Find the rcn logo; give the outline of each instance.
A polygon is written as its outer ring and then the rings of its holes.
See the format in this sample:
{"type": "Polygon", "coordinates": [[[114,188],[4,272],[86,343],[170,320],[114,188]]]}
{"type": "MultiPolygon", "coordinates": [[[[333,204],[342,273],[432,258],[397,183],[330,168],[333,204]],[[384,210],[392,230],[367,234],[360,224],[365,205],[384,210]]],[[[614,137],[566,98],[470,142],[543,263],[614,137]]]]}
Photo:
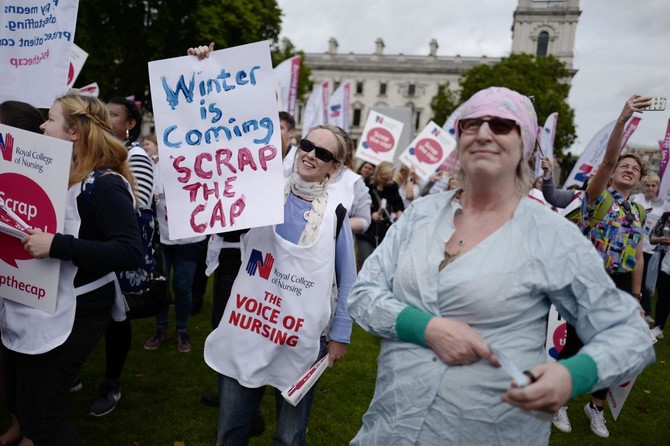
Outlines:
{"type": "Polygon", "coordinates": [[[0,134],[0,149],[2,153],[2,158],[3,160],[11,162],[13,153],[14,143],[14,138],[10,133],[6,133],[3,138],[3,134],[0,134]]]}
{"type": "Polygon", "coordinates": [[[264,259],[262,253],[256,249],[252,249],[250,257],[246,267],[246,271],[250,276],[254,276],[258,269],[259,276],[267,280],[270,275],[274,261],[274,257],[270,252],[266,253],[264,259]]]}

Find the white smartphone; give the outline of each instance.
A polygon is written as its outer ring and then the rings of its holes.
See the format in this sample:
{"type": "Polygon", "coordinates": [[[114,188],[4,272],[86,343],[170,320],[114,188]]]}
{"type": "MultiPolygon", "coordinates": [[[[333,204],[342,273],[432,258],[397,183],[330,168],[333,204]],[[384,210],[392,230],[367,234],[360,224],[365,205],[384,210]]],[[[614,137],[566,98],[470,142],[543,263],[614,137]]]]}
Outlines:
{"type": "Polygon", "coordinates": [[[642,108],[641,110],[646,111],[664,111],[666,108],[667,97],[652,97],[652,102],[650,106],[642,108]]]}

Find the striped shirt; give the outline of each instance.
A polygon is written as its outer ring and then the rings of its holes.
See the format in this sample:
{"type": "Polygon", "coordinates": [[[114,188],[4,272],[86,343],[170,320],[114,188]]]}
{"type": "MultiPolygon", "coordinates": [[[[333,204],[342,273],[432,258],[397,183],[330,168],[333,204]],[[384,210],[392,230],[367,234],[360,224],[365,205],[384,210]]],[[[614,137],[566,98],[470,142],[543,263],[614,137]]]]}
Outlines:
{"type": "Polygon", "coordinates": [[[151,206],[152,195],[154,180],[153,163],[145,150],[141,148],[137,142],[133,142],[129,150],[128,160],[130,169],[135,178],[137,184],[135,192],[139,208],[147,208],[151,206]]]}

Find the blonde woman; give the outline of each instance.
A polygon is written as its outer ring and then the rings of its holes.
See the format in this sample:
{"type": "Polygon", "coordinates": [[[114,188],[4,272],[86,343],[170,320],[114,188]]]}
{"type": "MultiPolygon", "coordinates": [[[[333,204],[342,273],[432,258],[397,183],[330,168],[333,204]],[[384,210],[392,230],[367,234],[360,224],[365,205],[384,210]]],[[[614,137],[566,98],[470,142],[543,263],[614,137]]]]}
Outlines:
{"type": "MultiPolygon", "coordinates": [[[[124,317],[122,296],[115,292],[115,272],[138,268],[143,256],[140,234],[134,209],[133,180],[127,161],[128,151],[111,133],[108,110],[97,98],[68,93],[55,101],[49,112],[48,119],[41,127],[45,135],[73,142],[73,157],[69,177],[64,232],[52,234],[34,230],[22,242],[26,251],[36,258],[55,258],[61,260],[56,312],[52,314],[6,300],[0,314],[0,323],[6,361],[6,380],[13,392],[10,396],[10,409],[15,413],[26,436],[36,445],[80,445],[80,439],[75,429],[66,421],[66,407],[69,390],[82,365],[105,331],[115,308],[115,316],[124,317]],[[93,172],[100,173],[93,181],[93,172]]],[[[32,444],[26,439],[20,445],[32,444]]]]}
{"type": "Polygon", "coordinates": [[[391,162],[382,162],[376,168],[372,176],[366,181],[371,199],[371,223],[365,232],[356,235],[358,263],[359,269],[365,260],[383,240],[386,233],[396,219],[400,217],[405,208],[399,192],[399,186],[394,182],[395,168],[391,162]]]}

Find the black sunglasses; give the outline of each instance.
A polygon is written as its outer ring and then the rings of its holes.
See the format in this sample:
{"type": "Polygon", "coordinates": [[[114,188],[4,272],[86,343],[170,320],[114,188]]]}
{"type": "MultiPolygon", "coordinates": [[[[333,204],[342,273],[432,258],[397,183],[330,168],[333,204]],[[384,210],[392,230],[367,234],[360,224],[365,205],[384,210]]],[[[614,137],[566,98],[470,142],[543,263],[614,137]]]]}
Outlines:
{"type": "Polygon", "coordinates": [[[333,153],[326,149],[318,146],[306,139],[302,139],[299,148],[303,151],[308,153],[315,150],[315,157],[322,161],[327,162],[335,161],[336,159],[333,153]]]}
{"type": "Polygon", "coordinates": [[[508,134],[517,127],[517,123],[513,120],[501,118],[495,118],[481,118],[461,119],[458,123],[460,132],[463,134],[471,134],[476,133],[484,122],[487,122],[492,132],[497,135],[504,135],[508,134]]]}

